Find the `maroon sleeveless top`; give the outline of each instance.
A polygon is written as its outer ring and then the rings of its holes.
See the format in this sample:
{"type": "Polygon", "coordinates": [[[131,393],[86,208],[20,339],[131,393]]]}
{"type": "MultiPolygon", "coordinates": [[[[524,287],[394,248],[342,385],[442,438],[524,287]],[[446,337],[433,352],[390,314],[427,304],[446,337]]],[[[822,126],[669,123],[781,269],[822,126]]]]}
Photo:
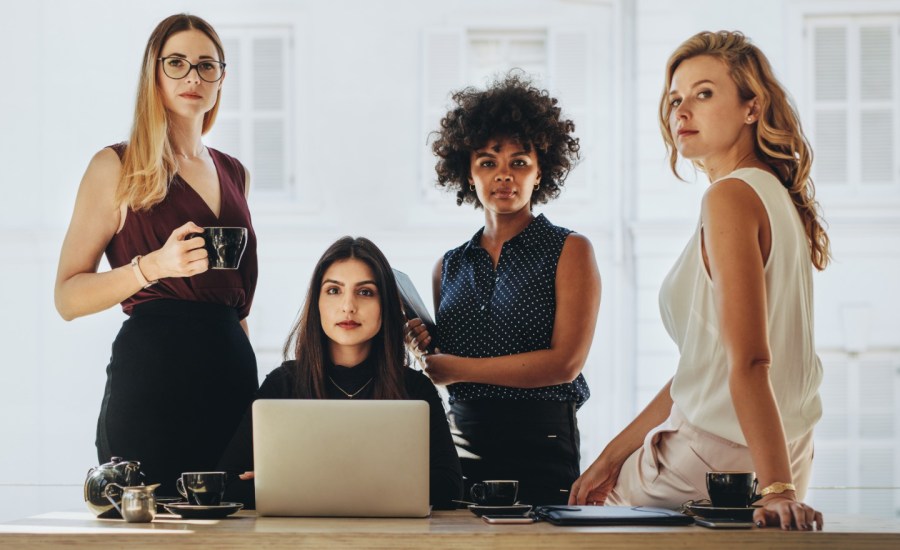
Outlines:
{"type": "MultiPolygon", "coordinates": [[[[248,316],[256,285],[258,272],[257,257],[257,243],[245,194],[245,169],[237,159],[213,149],[207,148],[218,172],[221,194],[220,216],[216,217],[199,194],[177,174],[170,181],[165,199],[147,211],[136,212],[129,207],[123,228],[110,240],[105,252],[110,265],[114,268],[129,264],[136,255],[145,255],[161,248],[175,229],[190,221],[202,227],[211,226],[247,227],[248,241],[238,270],[212,270],[190,277],[172,277],[160,279],[158,283],[131,296],[122,302],[123,311],[129,316],[135,305],[157,299],[176,299],[223,304],[237,308],[240,320],[248,316]]],[[[110,146],[122,159],[126,143],[110,146]]]]}

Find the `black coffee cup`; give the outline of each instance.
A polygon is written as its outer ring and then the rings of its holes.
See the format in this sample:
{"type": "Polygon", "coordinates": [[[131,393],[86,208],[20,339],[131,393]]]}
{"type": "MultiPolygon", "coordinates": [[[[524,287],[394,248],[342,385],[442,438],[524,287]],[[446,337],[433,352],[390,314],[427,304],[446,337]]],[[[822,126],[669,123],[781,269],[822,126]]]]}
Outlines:
{"type": "Polygon", "coordinates": [[[206,227],[202,233],[190,233],[184,240],[196,237],[204,238],[204,247],[208,253],[209,269],[238,269],[246,245],[248,232],[246,228],[240,227],[206,227]]]}
{"type": "Polygon", "coordinates": [[[205,506],[217,506],[221,504],[228,481],[228,474],[224,472],[185,472],[176,481],[176,487],[179,493],[186,498],[189,504],[205,506]]]}
{"type": "Polygon", "coordinates": [[[754,472],[707,472],[706,477],[707,488],[712,506],[716,507],[739,508],[747,507],[758,499],[756,492],[758,482],[754,472]]]}
{"type": "Polygon", "coordinates": [[[473,484],[470,491],[472,500],[480,505],[491,506],[508,506],[516,503],[518,488],[518,480],[485,480],[481,482],[473,484]]]}

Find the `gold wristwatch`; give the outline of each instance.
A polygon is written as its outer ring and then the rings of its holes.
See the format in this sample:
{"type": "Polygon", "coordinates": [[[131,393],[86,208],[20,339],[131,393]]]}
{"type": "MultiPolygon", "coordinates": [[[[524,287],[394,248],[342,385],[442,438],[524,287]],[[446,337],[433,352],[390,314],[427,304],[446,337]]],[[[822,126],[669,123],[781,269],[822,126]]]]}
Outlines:
{"type": "Polygon", "coordinates": [[[779,494],[783,493],[787,491],[796,491],[796,486],[792,483],[776,482],[762,489],[760,493],[763,497],[770,494],[779,494]]]}

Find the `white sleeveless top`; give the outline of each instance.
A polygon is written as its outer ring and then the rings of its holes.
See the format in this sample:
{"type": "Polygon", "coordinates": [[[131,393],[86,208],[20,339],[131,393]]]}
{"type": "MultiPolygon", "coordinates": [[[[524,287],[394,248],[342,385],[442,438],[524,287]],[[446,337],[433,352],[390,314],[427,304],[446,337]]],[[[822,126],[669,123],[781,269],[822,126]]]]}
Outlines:
{"type": "MultiPolygon", "coordinates": [[[[814,348],[813,289],[810,250],[804,227],[785,187],[771,173],[755,168],[742,168],[722,177],[742,180],[756,192],[766,209],[771,231],[771,251],[764,267],[769,341],[772,362],[769,373],[788,442],[796,440],[810,430],[819,419],[822,411],[818,390],[822,377],[822,367],[814,348]]],[[[693,425],[738,444],[747,445],[733,406],[728,383],[728,366],[725,349],[721,343],[712,282],[704,266],[701,245],[702,219],[692,238],[663,282],[659,297],[662,319],[666,329],[679,348],[680,358],[671,389],[673,401],[693,425]]]]}

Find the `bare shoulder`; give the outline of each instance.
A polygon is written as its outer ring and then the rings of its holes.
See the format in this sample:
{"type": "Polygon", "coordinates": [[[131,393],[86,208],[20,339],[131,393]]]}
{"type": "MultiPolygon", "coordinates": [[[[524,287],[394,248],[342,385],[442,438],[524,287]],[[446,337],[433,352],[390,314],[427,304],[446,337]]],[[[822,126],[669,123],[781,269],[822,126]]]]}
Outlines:
{"type": "Polygon", "coordinates": [[[745,219],[760,219],[765,216],[765,208],[760,198],[750,185],[742,180],[735,178],[728,178],[714,182],[704,194],[702,202],[702,215],[705,222],[714,219],[730,219],[734,221],[745,219]]]}
{"type": "Polygon", "coordinates": [[[560,257],[560,265],[572,265],[576,266],[588,263],[595,263],[595,258],[592,244],[586,236],[576,233],[570,233],[566,239],[560,257]]]}
{"type": "Polygon", "coordinates": [[[573,276],[577,276],[582,279],[593,281],[599,286],[600,275],[592,244],[586,236],[576,233],[571,233],[567,237],[560,255],[557,271],[557,281],[573,276]]]}
{"type": "Polygon", "coordinates": [[[737,178],[727,178],[711,184],[703,196],[703,201],[704,205],[717,206],[741,206],[746,207],[748,201],[753,200],[761,203],[756,193],[749,184],[742,180],[737,178]]]}
{"type": "Polygon", "coordinates": [[[444,257],[442,256],[438,258],[433,267],[432,273],[433,277],[438,278],[438,280],[441,276],[443,271],[443,265],[444,257]]]}
{"type": "Polygon", "coordinates": [[[97,152],[92,158],[87,168],[81,185],[89,187],[95,192],[104,190],[114,192],[116,186],[121,176],[122,164],[116,152],[109,148],[104,148],[97,152]]]}

